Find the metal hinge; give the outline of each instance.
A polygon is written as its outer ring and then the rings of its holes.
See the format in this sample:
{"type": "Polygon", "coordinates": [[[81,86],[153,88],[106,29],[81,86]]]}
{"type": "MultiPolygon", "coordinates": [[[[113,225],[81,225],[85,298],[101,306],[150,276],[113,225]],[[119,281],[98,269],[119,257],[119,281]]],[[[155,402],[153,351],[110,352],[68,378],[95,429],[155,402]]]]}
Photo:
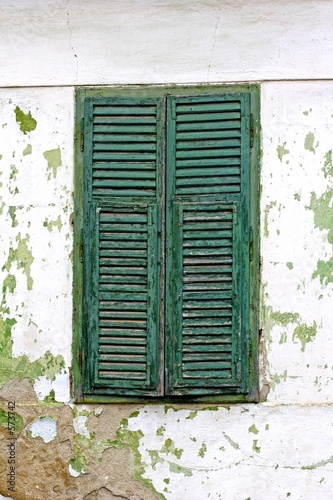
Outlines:
{"type": "Polygon", "coordinates": [[[84,119],[82,119],[82,125],[80,137],[80,151],[83,152],[84,150],[84,119]]]}
{"type": "Polygon", "coordinates": [[[254,140],[254,118],[252,112],[250,115],[250,148],[254,147],[253,146],[254,140]]]}

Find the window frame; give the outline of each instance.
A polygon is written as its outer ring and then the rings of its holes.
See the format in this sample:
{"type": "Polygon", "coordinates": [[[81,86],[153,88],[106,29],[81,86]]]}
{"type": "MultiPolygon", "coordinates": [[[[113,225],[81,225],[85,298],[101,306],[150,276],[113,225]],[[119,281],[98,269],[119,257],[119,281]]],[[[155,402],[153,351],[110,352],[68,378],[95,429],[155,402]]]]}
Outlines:
{"type": "Polygon", "coordinates": [[[258,384],[258,313],[259,291],[259,162],[260,147],[259,132],[260,89],[258,85],[240,85],[225,85],[149,86],[145,85],[119,86],[99,88],[77,88],[75,98],[75,123],[74,146],[75,159],[74,178],[74,236],[73,259],[73,364],[72,368],[73,380],[73,395],[76,402],[152,402],[156,403],[203,402],[257,402],[259,397],[258,384]],[[248,382],[249,392],[245,394],[232,394],[189,396],[124,396],[86,395],[83,391],[83,371],[87,360],[85,356],[85,341],[82,327],[85,323],[83,300],[83,228],[85,223],[83,218],[84,180],[83,152],[84,148],[83,120],[84,116],[84,102],[87,97],[152,97],[179,96],[196,96],[212,94],[230,94],[244,92],[250,94],[250,111],[252,119],[250,133],[251,146],[250,151],[250,183],[249,188],[251,195],[249,211],[249,228],[253,228],[249,251],[251,255],[249,269],[249,315],[248,330],[249,356],[248,360],[249,366],[248,382]]]}

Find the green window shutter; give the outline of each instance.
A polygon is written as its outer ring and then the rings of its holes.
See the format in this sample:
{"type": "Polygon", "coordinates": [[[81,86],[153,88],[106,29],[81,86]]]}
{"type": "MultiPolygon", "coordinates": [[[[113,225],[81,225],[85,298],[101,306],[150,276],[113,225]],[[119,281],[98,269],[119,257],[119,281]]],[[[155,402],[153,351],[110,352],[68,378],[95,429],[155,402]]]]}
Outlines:
{"type": "Polygon", "coordinates": [[[247,392],[248,380],[249,333],[248,329],[249,303],[249,189],[250,107],[249,96],[245,94],[231,94],[222,96],[172,97],[168,98],[168,142],[167,169],[170,174],[167,186],[167,279],[166,296],[167,318],[166,342],[167,348],[167,395],[195,395],[247,392]]]}
{"type": "Polygon", "coordinates": [[[85,165],[84,234],[84,302],[86,333],[86,382],[85,393],[92,395],[154,396],[158,394],[159,352],[159,263],[160,245],[158,231],[160,215],[160,206],[162,142],[161,102],[157,99],[90,98],[85,101],[85,142],[84,161],[85,165]]]}

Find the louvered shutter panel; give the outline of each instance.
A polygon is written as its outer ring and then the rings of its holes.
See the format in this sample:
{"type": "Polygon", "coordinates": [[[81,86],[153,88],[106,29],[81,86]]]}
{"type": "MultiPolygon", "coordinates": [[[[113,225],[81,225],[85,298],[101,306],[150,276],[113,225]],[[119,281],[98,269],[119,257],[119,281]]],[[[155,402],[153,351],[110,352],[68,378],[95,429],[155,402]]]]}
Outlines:
{"type": "Polygon", "coordinates": [[[200,395],[205,394],[237,393],[247,392],[247,358],[249,352],[247,322],[249,311],[249,230],[248,226],[249,210],[249,100],[247,94],[231,94],[222,96],[182,97],[170,97],[168,101],[168,148],[167,165],[169,176],[167,190],[167,312],[167,394],[200,395]]]}
{"type": "Polygon", "coordinates": [[[162,145],[161,101],[157,99],[86,98],[85,111],[85,233],[84,263],[86,280],[84,284],[87,334],[87,394],[137,396],[158,394],[159,352],[159,259],[160,245],[158,234],[160,214],[160,188],[162,145]]]}

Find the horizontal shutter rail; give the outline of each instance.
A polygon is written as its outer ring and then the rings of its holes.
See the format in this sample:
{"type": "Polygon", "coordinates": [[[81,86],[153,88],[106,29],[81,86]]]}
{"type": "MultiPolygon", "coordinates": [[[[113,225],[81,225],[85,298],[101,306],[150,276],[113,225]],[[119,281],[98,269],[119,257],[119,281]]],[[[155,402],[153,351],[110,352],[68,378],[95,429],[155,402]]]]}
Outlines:
{"type": "Polygon", "coordinates": [[[209,101],[205,102],[203,101],[199,103],[176,103],[177,113],[185,113],[194,112],[192,113],[208,112],[212,111],[213,112],[234,111],[238,111],[241,109],[240,100],[230,100],[232,101],[223,100],[223,96],[217,99],[213,99],[213,102],[209,101]]]}
{"type": "Polygon", "coordinates": [[[211,123],[215,121],[219,121],[224,120],[224,121],[239,120],[240,118],[240,111],[233,112],[229,112],[223,111],[217,112],[216,110],[212,110],[212,112],[208,113],[194,111],[190,113],[180,113],[178,106],[176,110],[177,114],[177,123],[184,123],[188,122],[193,123],[193,122],[198,123],[199,128],[202,122],[207,122],[211,123]]]}
{"type": "MultiPolygon", "coordinates": [[[[99,303],[99,308],[102,309],[106,308],[107,309],[111,309],[114,311],[120,310],[123,311],[125,307],[124,303],[123,303],[119,301],[111,300],[113,301],[106,301],[100,300],[99,303]]],[[[136,301],[132,302],[132,301],[128,304],[126,304],[126,310],[130,312],[133,311],[146,311],[146,302],[144,301],[136,301]]]]}
{"type": "Polygon", "coordinates": [[[204,169],[200,168],[195,168],[177,169],[176,174],[177,178],[185,177],[189,177],[189,178],[193,177],[198,178],[210,176],[221,176],[219,177],[238,176],[239,174],[239,169],[236,167],[226,167],[228,168],[222,167],[217,168],[215,167],[207,167],[207,165],[204,169]]]}
{"type": "Polygon", "coordinates": [[[202,159],[192,158],[184,160],[180,159],[177,160],[176,169],[176,177],[177,175],[178,169],[185,168],[185,167],[194,168],[203,167],[201,168],[210,167],[214,167],[218,166],[219,167],[225,165],[229,166],[234,165],[238,165],[240,169],[240,158],[236,157],[225,158],[204,158],[202,159]]]}
{"type": "Polygon", "coordinates": [[[186,132],[202,130],[216,131],[221,130],[231,130],[240,128],[240,121],[233,120],[235,121],[229,121],[227,120],[223,122],[221,121],[209,121],[197,123],[198,122],[190,122],[186,123],[186,122],[177,123],[177,132],[186,132]]]}
{"type": "Polygon", "coordinates": [[[106,125],[95,125],[93,130],[94,134],[94,138],[95,144],[101,142],[114,143],[115,145],[119,145],[119,143],[123,143],[125,148],[125,145],[133,145],[139,143],[143,145],[147,145],[152,144],[155,148],[156,138],[154,133],[149,134],[139,133],[114,133],[110,131],[110,127],[106,125]]]}
{"type": "Polygon", "coordinates": [[[231,335],[232,331],[232,319],[226,320],[223,326],[216,327],[216,326],[203,326],[201,325],[188,327],[183,333],[183,341],[185,344],[187,338],[190,343],[192,337],[194,343],[196,337],[201,343],[203,339],[207,339],[208,343],[210,336],[215,336],[217,344],[220,338],[224,335],[231,335]]]}
{"type": "Polygon", "coordinates": [[[105,161],[95,162],[95,166],[92,176],[96,176],[99,171],[103,169],[109,171],[110,176],[113,171],[124,170],[124,171],[129,170],[133,173],[137,171],[149,171],[151,170],[155,172],[155,162],[140,161],[120,162],[115,161],[111,162],[106,160],[105,161]]]}
{"type": "Polygon", "coordinates": [[[123,328],[111,327],[111,323],[106,321],[101,321],[100,324],[101,332],[101,336],[104,340],[102,341],[106,342],[105,338],[113,339],[112,341],[120,344],[127,339],[129,340],[134,337],[136,338],[136,344],[141,341],[146,343],[146,328],[139,328],[138,324],[130,330],[126,327],[123,328]]]}
{"type": "Polygon", "coordinates": [[[228,148],[232,147],[239,148],[241,147],[241,140],[240,136],[236,138],[219,138],[213,141],[210,137],[206,139],[186,141],[182,140],[177,140],[177,151],[185,151],[189,149],[202,150],[200,149],[207,150],[205,149],[214,150],[224,148],[228,148]]]}
{"type": "Polygon", "coordinates": [[[188,132],[186,131],[177,131],[177,141],[181,142],[182,141],[196,141],[200,142],[208,140],[210,141],[214,139],[220,140],[225,139],[232,138],[230,139],[237,138],[241,138],[241,132],[239,128],[235,128],[227,129],[224,128],[219,130],[204,130],[206,129],[198,130],[193,130],[188,132]]]}

